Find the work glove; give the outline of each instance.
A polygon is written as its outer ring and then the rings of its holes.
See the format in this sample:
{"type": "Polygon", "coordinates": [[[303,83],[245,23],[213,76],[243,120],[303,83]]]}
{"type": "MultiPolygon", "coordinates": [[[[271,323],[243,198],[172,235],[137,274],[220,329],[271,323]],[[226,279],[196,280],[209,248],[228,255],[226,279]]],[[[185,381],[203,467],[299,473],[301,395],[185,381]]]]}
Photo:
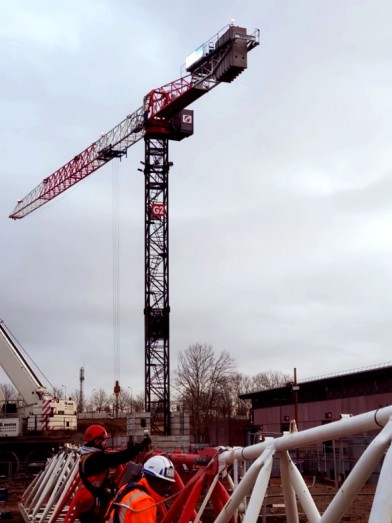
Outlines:
{"type": "Polygon", "coordinates": [[[127,445],[127,447],[128,451],[132,452],[132,455],[135,456],[142,452],[147,452],[151,450],[152,444],[151,437],[147,436],[140,442],[133,442],[130,438],[127,445]]]}
{"type": "Polygon", "coordinates": [[[152,441],[151,439],[147,434],[143,439],[141,443],[142,448],[142,452],[148,452],[152,450],[152,441]]]}

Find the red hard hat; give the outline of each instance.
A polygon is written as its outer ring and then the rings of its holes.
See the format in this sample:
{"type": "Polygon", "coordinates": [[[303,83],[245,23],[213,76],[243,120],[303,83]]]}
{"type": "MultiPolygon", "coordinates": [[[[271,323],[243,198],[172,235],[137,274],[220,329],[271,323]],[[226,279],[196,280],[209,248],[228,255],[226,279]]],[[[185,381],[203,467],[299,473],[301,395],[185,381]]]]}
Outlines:
{"type": "Polygon", "coordinates": [[[84,441],[88,443],[92,441],[97,438],[101,438],[106,439],[109,437],[107,433],[105,428],[101,425],[95,424],[94,425],[90,425],[86,430],[84,434],[84,441]]]}

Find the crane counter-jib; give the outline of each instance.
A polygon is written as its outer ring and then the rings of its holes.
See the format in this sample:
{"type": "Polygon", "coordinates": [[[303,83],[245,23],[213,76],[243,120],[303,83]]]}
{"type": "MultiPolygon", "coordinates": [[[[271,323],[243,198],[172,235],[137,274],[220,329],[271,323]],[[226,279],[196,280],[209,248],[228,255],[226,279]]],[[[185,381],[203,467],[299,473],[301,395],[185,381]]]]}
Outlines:
{"type": "Polygon", "coordinates": [[[189,74],[183,76],[177,80],[152,91],[146,95],[144,103],[147,119],[156,116],[167,118],[172,116],[188,106],[222,82],[232,82],[241,72],[247,68],[247,53],[259,44],[260,31],[256,30],[250,36],[244,28],[231,25],[225,28],[214,37],[200,47],[186,58],[186,70],[189,74]]]}

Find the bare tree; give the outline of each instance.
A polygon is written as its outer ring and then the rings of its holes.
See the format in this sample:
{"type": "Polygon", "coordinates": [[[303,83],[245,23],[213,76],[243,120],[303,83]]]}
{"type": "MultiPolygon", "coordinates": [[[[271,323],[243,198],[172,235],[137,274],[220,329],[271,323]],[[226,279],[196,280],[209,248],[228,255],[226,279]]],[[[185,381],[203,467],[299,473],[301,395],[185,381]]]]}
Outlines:
{"type": "Polygon", "coordinates": [[[291,379],[290,375],[277,371],[267,370],[269,371],[260,372],[253,376],[249,376],[241,373],[236,374],[232,381],[232,395],[235,415],[240,416],[248,416],[251,408],[251,401],[249,400],[240,399],[239,396],[243,394],[279,387],[286,385],[291,379]]]}
{"type": "Polygon", "coordinates": [[[93,408],[98,412],[107,412],[110,407],[111,403],[111,399],[105,391],[101,388],[100,389],[94,390],[91,397],[91,401],[90,402],[93,408]]]}
{"type": "Polygon", "coordinates": [[[3,383],[1,384],[0,385],[0,395],[2,399],[4,402],[15,401],[18,399],[19,394],[17,390],[12,384],[8,383],[3,383]]]}
{"type": "Polygon", "coordinates": [[[246,375],[237,372],[233,378],[231,390],[234,413],[234,415],[244,417],[248,417],[251,406],[251,401],[249,400],[240,399],[239,395],[245,392],[248,392],[252,387],[251,383],[252,381],[250,377],[246,375]]]}
{"type": "MultiPolygon", "coordinates": [[[[116,409],[116,398],[114,394],[108,394],[102,389],[94,389],[89,397],[86,397],[84,401],[85,405],[85,412],[90,412],[94,411],[99,412],[115,413],[116,409]]],[[[135,396],[127,390],[123,389],[119,392],[118,399],[118,409],[119,413],[144,412],[144,394],[140,393],[135,396]]],[[[76,401],[80,398],[80,394],[77,390],[72,394],[72,398],[76,401]]]]}
{"type": "Polygon", "coordinates": [[[125,389],[121,389],[121,390],[118,396],[118,400],[114,399],[114,405],[117,400],[119,412],[123,413],[144,412],[144,393],[137,394],[135,397],[132,393],[125,389]]]}
{"type": "MultiPolygon", "coordinates": [[[[81,389],[77,388],[68,395],[68,396],[71,400],[75,401],[75,402],[77,406],[78,412],[83,412],[84,410],[84,405],[82,405],[81,404],[81,395],[80,390],[81,389]]],[[[84,397],[83,399],[83,404],[84,404],[84,397]]]]}
{"type": "Polygon", "coordinates": [[[132,401],[132,412],[144,412],[145,408],[145,402],[144,393],[140,393],[135,396],[133,396],[132,401]]]}
{"type": "Polygon", "coordinates": [[[116,404],[120,413],[129,412],[133,411],[132,410],[132,397],[130,393],[125,389],[121,389],[117,397],[115,396],[114,400],[114,404],[116,404]]]}
{"type": "Polygon", "coordinates": [[[195,442],[208,442],[208,426],[213,419],[230,416],[232,412],[232,398],[230,393],[231,381],[235,374],[236,362],[227,352],[223,351],[216,356],[211,345],[194,344],[179,355],[178,366],[175,372],[175,386],[177,394],[177,402],[190,413],[191,425],[195,442]]]}
{"type": "Polygon", "coordinates": [[[52,389],[52,393],[54,398],[62,399],[66,399],[65,396],[65,386],[53,386],[52,389]]]}
{"type": "Polygon", "coordinates": [[[289,382],[292,381],[292,377],[290,375],[277,371],[268,370],[257,374],[251,378],[251,392],[269,389],[280,387],[285,385],[289,382]]]}

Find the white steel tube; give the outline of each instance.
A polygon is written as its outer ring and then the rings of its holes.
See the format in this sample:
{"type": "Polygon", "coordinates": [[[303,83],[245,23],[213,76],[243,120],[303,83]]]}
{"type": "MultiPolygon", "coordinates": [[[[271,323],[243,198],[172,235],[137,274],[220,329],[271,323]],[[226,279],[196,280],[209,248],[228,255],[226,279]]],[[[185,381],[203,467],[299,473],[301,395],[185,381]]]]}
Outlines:
{"type": "MultiPolygon", "coordinates": [[[[62,451],[61,456],[62,459],[57,461],[52,474],[47,476],[47,482],[45,483],[40,496],[31,515],[33,520],[42,509],[45,513],[45,508],[50,501],[50,496],[53,496],[53,490],[58,481],[63,477],[65,467],[67,466],[67,462],[69,459],[69,455],[62,451]]],[[[43,520],[43,515],[40,519],[43,520]]]]}
{"type": "Polygon", "coordinates": [[[291,461],[290,457],[287,451],[285,451],[279,454],[280,462],[280,467],[282,486],[284,500],[286,509],[287,523],[299,523],[297,504],[295,496],[295,492],[293,487],[290,481],[289,472],[289,468],[291,461]]]}
{"type": "Polygon", "coordinates": [[[73,468],[74,463],[74,459],[73,454],[69,453],[65,462],[64,466],[62,470],[58,475],[57,480],[53,486],[51,494],[47,502],[42,516],[42,520],[47,516],[50,510],[52,510],[53,506],[55,502],[58,498],[59,493],[64,487],[67,478],[71,472],[73,468]]]}
{"type": "MultiPolygon", "coordinates": [[[[239,467],[239,463],[238,460],[234,460],[233,470],[234,488],[236,488],[238,487],[239,479],[239,475],[238,471],[239,467]]],[[[239,515],[238,508],[237,508],[234,515],[234,523],[238,523],[238,513],[239,515]]]]}
{"type": "Polygon", "coordinates": [[[293,433],[268,441],[247,447],[234,449],[223,452],[220,456],[220,460],[224,461],[228,464],[232,464],[234,459],[245,460],[249,460],[256,459],[267,446],[272,444],[278,452],[315,444],[328,440],[338,439],[345,436],[368,431],[378,430],[386,425],[392,413],[392,406],[388,406],[380,409],[348,418],[343,419],[321,426],[308,429],[306,431],[293,433]]]}
{"type": "MultiPolygon", "coordinates": [[[[68,492],[73,482],[75,481],[79,471],[79,455],[76,460],[76,455],[73,456],[74,462],[70,466],[70,472],[65,482],[61,489],[61,493],[59,497],[55,499],[54,504],[54,508],[56,504],[62,504],[68,494],[68,492]]],[[[48,519],[48,523],[57,523],[52,519],[55,515],[55,509],[48,519]]]]}
{"type": "Polygon", "coordinates": [[[255,483],[244,518],[243,523],[256,523],[258,519],[265,496],[269,481],[272,469],[272,464],[274,452],[272,448],[265,451],[264,463],[259,473],[255,483]]]}
{"type": "Polygon", "coordinates": [[[64,452],[62,452],[56,457],[58,458],[53,460],[47,470],[43,478],[47,481],[41,481],[35,496],[33,500],[33,505],[32,518],[34,519],[35,515],[40,509],[44,499],[45,499],[52,485],[53,477],[56,477],[59,469],[63,466],[64,458],[64,452]]]}
{"type": "MultiPolygon", "coordinates": [[[[340,520],[352,502],[371,474],[386,450],[391,440],[392,428],[392,422],[389,422],[383,430],[376,437],[365,450],[341,488],[337,493],[324,513],[321,519],[322,523],[333,523],[340,520]]],[[[377,521],[384,523],[382,518],[377,521]]]]}
{"type": "Polygon", "coordinates": [[[216,474],[216,475],[213,480],[207,493],[206,494],[198,512],[193,522],[193,523],[197,523],[199,522],[201,517],[214,489],[216,485],[219,478],[219,474],[216,474]]]}
{"type": "Polygon", "coordinates": [[[369,523],[387,522],[388,523],[392,522],[392,446],[390,445],[385,457],[378,482],[376,491],[369,519],[369,523]]]}
{"type": "Polygon", "coordinates": [[[41,477],[45,474],[46,470],[46,468],[39,472],[32,482],[25,491],[23,499],[23,503],[27,505],[30,501],[37,489],[40,483],[41,479],[41,477]]]}
{"type": "Polygon", "coordinates": [[[259,472],[264,463],[264,458],[274,452],[271,446],[267,449],[264,449],[263,453],[255,460],[242,479],[237,488],[232,494],[231,496],[216,519],[214,523],[227,523],[234,514],[246,496],[252,489],[259,472]]]}
{"type": "Polygon", "coordinates": [[[320,521],[320,516],[319,512],[311,495],[301,474],[296,466],[291,462],[288,467],[288,471],[291,483],[302,507],[307,516],[309,523],[315,523],[320,521]]]}
{"type": "MultiPolygon", "coordinates": [[[[235,515],[237,515],[237,517],[245,512],[246,508],[246,499],[243,499],[241,503],[239,504],[237,509],[236,510],[235,515]]],[[[235,484],[233,480],[230,475],[231,474],[227,474],[225,477],[225,481],[226,480],[228,484],[230,489],[235,490],[235,484]]]]}

